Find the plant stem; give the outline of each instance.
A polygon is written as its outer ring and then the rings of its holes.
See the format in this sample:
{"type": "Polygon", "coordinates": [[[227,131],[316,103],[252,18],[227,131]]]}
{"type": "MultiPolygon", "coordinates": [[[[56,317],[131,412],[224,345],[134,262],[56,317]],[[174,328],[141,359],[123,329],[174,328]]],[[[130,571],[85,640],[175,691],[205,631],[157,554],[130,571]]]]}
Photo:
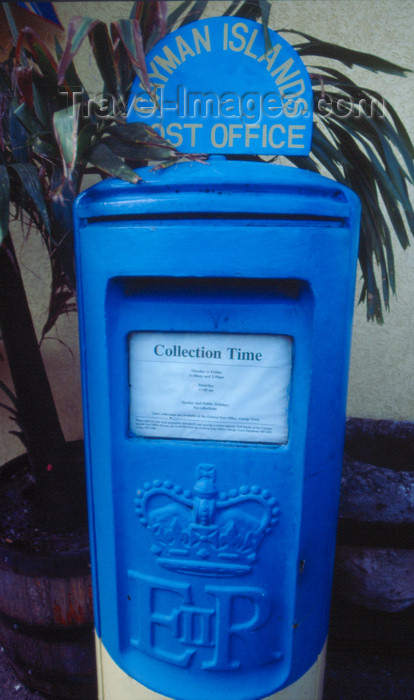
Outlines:
{"type": "Polygon", "coordinates": [[[59,496],[60,480],[64,478],[64,470],[63,457],[65,442],[32,320],[21,275],[10,234],[4,240],[0,250],[0,324],[17,400],[18,417],[22,428],[33,473],[36,483],[36,503],[40,519],[44,522],[54,519],[54,511],[61,507],[59,502],[67,493],[59,496]]]}

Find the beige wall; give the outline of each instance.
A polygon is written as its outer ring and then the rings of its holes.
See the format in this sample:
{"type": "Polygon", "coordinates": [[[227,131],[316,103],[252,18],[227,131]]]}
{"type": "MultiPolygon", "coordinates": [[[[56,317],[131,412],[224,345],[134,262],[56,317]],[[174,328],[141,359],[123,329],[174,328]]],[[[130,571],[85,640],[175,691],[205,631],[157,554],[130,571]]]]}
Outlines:
{"type": "MultiPolygon", "coordinates": [[[[391,314],[387,313],[384,327],[366,321],[365,308],[356,306],[352,352],[348,412],[353,415],[414,420],[414,313],[412,301],[414,290],[414,248],[403,253],[396,242],[395,247],[397,274],[398,297],[391,300],[391,314]]],[[[412,37],[414,22],[414,3],[409,0],[278,0],[272,3],[270,26],[274,29],[294,28],[351,48],[374,53],[405,66],[414,68],[414,51],[412,37]]],[[[59,319],[57,328],[43,344],[43,350],[67,438],[74,439],[81,435],[81,418],[76,316],[59,319]]],[[[44,254],[34,231],[25,244],[21,239],[17,244],[24,255],[24,272],[35,312],[36,324],[39,331],[44,323],[49,281],[44,254]]],[[[370,73],[355,68],[355,79],[366,86],[379,90],[397,109],[413,138],[414,132],[414,75],[404,79],[370,73]]],[[[128,16],[131,4],[127,2],[56,2],[55,6],[64,25],[76,14],[110,20],[128,16]]],[[[7,434],[11,425],[3,411],[0,417],[0,461],[22,451],[18,441],[7,434]]],[[[86,41],[79,64],[82,76],[87,75],[90,92],[99,92],[100,84],[93,72],[89,49],[86,41]]],[[[208,11],[211,16],[222,14],[226,2],[211,2],[208,11]]],[[[7,364],[4,358],[0,360],[0,380],[7,381],[7,364]]]]}

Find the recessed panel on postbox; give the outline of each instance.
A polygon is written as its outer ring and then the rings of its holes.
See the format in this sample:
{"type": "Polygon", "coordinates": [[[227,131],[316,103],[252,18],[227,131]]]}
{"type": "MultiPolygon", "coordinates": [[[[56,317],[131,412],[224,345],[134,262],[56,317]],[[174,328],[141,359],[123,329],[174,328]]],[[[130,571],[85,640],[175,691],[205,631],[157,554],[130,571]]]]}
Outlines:
{"type": "Polygon", "coordinates": [[[201,692],[213,692],[217,684],[236,697],[252,697],[258,681],[270,692],[287,678],[290,668],[296,577],[296,556],[285,557],[298,551],[307,389],[313,302],[308,285],[300,280],[209,278],[189,278],[116,278],[108,286],[106,310],[111,400],[111,432],[118,577],[118,631],[126,671],[157,691],[167,695],[166,677],[173,683],[178,697],[194,698],[201,692]]]}

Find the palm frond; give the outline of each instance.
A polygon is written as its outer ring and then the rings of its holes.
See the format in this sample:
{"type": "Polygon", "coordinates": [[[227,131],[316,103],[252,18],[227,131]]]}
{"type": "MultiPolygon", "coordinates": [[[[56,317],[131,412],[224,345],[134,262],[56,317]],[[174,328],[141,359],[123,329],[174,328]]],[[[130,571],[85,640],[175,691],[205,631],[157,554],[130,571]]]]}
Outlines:
{"type": "Polygon", "coordinates": [[[300,39],[293,42],[298,53],[307,64],[313,87],[315,110],[311,158],[295,163],[300,167],[314,169],[316,163],[318,169],[328,173],[337,180],[347,185],[359,195],[362,206],[359,257],[362,274],[362,286],[360,301],[367,303],[367,317],[383,323],[383,306],[388,310],[390,303],[390,292],[395,293],[396,287],[393,246],[393,233],[403,249],[408,246],[414,231],[414,213],[407,185],[414,183],[414,145],[395,109],[380,93],[356,84],[352,78],[352,68],[357,65],[369,71],[403,77],[409,72],[408,68],[392,63],[374,55],[325,42],[307,34],[293,30],[279,30],[288,34],[289,40],[294,35],[300,39]],[[377,283],[378,274],[382,282],[377,283]]]}

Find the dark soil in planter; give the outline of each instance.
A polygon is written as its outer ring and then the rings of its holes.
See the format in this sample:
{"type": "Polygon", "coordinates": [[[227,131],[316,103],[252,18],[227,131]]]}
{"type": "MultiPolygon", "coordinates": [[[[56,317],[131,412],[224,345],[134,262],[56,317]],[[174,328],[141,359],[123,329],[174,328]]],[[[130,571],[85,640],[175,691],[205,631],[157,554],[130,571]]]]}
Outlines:
{"type": "Polygon", "coordinates": [[[13,546],[14,551],[42,552],[51,554],[59,552],[75,552],[88,547],[87,516],[84,468],[83,441],[77,441],[68,444],[68,462],[70,466],[71,476],[74,488],[68,494],[68,498],[73,500],[71,507],[73,511],[72,527],[70,532],[49,534],[38,528],[34,516],[34,483],[25,456],[19,457],[11,461],[0,470],[0,543],[13,546]]]}
{"type": "Polygon", "coordinates": [[[408,422],[352,418],[347,421],[347,426],[345,446],[345,459],[398,471],[414,471],[414,424],[408,422]]]}

